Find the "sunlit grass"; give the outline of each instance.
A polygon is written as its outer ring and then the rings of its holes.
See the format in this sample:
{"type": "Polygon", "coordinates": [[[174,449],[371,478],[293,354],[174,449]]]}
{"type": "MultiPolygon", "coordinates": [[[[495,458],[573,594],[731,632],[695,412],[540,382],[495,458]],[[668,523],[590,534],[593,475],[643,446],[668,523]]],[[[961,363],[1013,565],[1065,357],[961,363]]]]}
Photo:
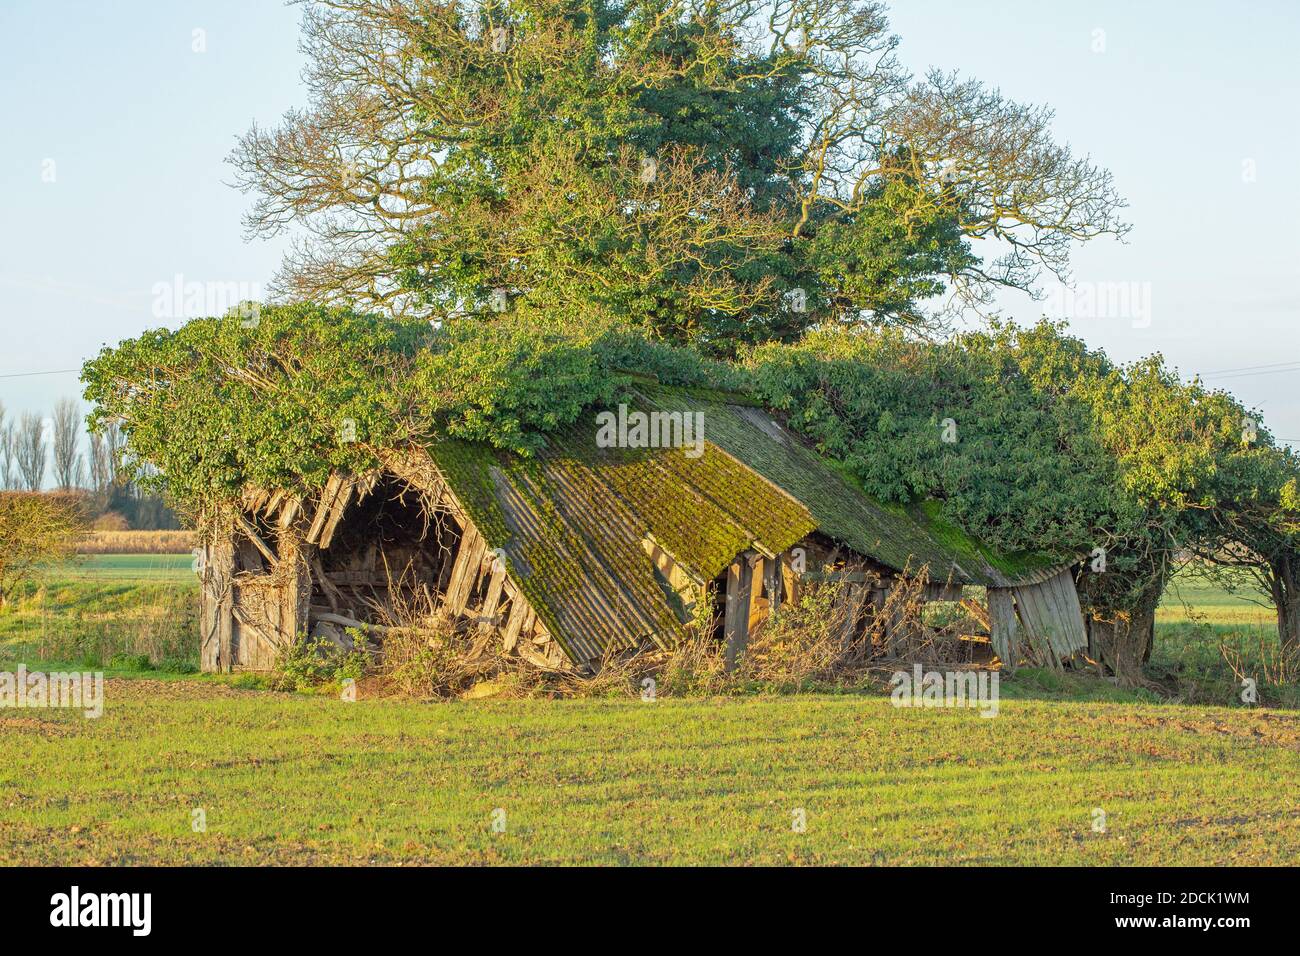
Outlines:
{"type": "Polygon", "coordinates": [[[977,710],[896,710],[883,697],[818,697],[642,702],[540,701],[430,705],[242,692],[200,681],[160,683],[137,680],[110,684],[104,716],[95,722],[63,711],[0,715],[0,733],[10,757],[0,765],[0,861],[7,863],[594,863],[1283,864],[1300,859],[1300,815],[1292,793],[1300,764],[1300,718],[1268,711],[1102,703],[1004,701],[998,718],[979,718],[977,710]],[[193,811],[202,809],[207,832],[193,831],[193,811]],[[495,810],[504,811],[505,833],[492,831],[495,810]],[[1092,830],[1097,808],[1105,812],[1106,832],[1092,830]],[[805,833],[792,826],[798,809],[807,821],[805,833]]]}
{"type": "Polygon", "coordinates": [[[197,666],[197,612],[198,584],[190,555],[98,555],[83,557],[43,573],[23,585],[13,597],[9,608],[0,615],[0,663],[48,660],[98,667],[112,664],[117,657],[148,658],[154,664],[190,671],[197,666]]]}
{"type": "MultiPolygon", "coordinates": [[[[177,615],[197,598],[188,556],[90,560],[24,591],[14,612],[0,619],[0,668],[47,659],[51,670],[99,659],[110,677],[102,719],[49,710],[0,711],[0,863],[821,863],[1282,864],[1300,859],[1300,813],[1292,793],[1300,766],[1300,714],[1244,705],[1218,651],[1220,639],[1276,638],[1270,624],[1241,623],[1239,598],[1202,587],[1195,595],[1207,621],[1163,607],[1152,670],[1183,697],[1121,689],[1095,676],[1026,668],[1001,683],[1000,713],[990,720],[971,710],[895,709],[884,693],[701,700],[411,703],[259,692],[256,679],[143,671],[138,660],[109,653],[148,622],[193,654],[193,622],[177,615]],[[1105,833],[1092,829],[1096,809],[1105,812],[1105,833]],[[504,811],[505,833],[492,831],[496,810],[504,811]],[[194,831],[194,810],[202,810],[207,831],[194,831]],[[802,834],[792,826],[798,809],[808,823],[802,834]]],[[[1263,686],[1261,704],[1295,703],[1278,689],[1263,686]]]]}
{"type": "Polygon", "coordinates": [[[1179,623],[1188,621],[1216,625],[1253,625],[1276,629],[1276,614],[1266,595],[1262,594],[1250,579],[1239,574],[1232,590],[1189,573],[1175,577],[1166,590],[1157,613],[1157,623],[1179,623]]]}

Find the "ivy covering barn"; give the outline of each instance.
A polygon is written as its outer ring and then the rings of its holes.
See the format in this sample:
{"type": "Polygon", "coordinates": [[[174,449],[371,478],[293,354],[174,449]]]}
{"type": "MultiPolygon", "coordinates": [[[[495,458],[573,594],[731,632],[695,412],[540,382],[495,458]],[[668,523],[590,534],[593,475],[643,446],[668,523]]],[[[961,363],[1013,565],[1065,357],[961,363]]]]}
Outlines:
{"type": "Polygon", "coordinates": [[[513,656],[543,668],[593,675],[613,656],[672,648],[693,635],[713,640],[732,666],[756,632],[809,589],[834,581],[844,642],[884,659],[911,649],[908,632],[925,627],[925,602],[965,605],[979,626],[967,630],[991,666],[1070,666],[1137,681],[1153,638],[1153,608],[1175,563],[1219,533],[1185,502],[1197,482],[1270,478],[1281,501],[1289,457],[1273,447],[1242,446],[1239,405],[1146,363],[1118,368],[1051,325],[967,334],[939,346],[894,333],[817,330],[795,343],[758,345],[726,361],[653,340],[619,323],[557,323],[521,313],[445,327],[298,303],[203,320],[122,343],[88,364],[86,375],[98,419],[123,428],[140,478],[163,487],[202,533],[201,661],[205,670],[266,670],[307,636],[381,655],[386,634],[420,628],[400,612],[422,607],[427,626],[450,627],[466,653],[513,656]],[[1167,417],[1182,431],[1162,442],[1153,416],[1167,417]],[[895,597],[906,590],[917,598],[909,613],[895,597]]]}

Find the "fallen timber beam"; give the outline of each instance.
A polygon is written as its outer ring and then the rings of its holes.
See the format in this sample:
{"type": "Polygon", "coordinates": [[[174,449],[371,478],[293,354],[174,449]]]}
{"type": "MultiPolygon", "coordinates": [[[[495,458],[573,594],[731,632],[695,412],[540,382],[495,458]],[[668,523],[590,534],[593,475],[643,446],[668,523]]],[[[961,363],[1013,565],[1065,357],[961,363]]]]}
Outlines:
{"type": "Polygon", "coordinates": [[[263,539],[258,531],[247,519],[240,515],[235,518],[237,527],[242,532],[273,567],[278,564],[278,558],[274,552],[263,539]]]}
{"type": "Polygon", "coordinates": [[[313,621],[334,624],[347,628],[353,628],[382,633],[410,633],[414,634],[437,633],[437,628],[425,628],[409,626],[401,626],[381,625],[373,623],[360,621],[344,615],[321,612],[312,612],[309,618],[313,621]]]}

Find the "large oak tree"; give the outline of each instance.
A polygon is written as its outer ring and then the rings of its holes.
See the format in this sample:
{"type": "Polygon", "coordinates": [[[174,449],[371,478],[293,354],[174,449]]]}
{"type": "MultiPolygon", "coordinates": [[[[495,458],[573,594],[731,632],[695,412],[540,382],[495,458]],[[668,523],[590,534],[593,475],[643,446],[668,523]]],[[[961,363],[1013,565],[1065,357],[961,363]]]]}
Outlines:
{"type": "Polygon", "coordinates": [[[936,318],[927,301],[947,290],[964,302],[983,301],[1001,286],[1029,290],[1043,271],[1065,277],[1074,243],[1126,230],[1111,175],[1052,139],[1049,109],[1015,104],[976,81],[941,73],[915,79],[900,65],[882,4],[862,0],[467,0],[311,0],[304,4],[303,35],[310,103],[271,129],[250,129],[231,158],[241,186],[257,195],[247,223],[259,235],[298,226],[300,241],[284,267],[278,288],[291,296],[445,320],[530,305],[553,313],[601,311],[640,322],[656,336],[730,352],[739,342],[787,339],[822,320],[921,323],[936,318]]]}

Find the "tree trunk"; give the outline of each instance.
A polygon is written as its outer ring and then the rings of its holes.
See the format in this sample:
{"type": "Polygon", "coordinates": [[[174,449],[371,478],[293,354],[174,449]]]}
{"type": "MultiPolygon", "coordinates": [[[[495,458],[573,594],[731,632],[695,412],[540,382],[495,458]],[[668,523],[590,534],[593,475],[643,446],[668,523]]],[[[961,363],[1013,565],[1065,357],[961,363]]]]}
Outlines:
{"type": "Polygon", "coordinates": [[[1285,659],[1294,660],[1300,653],[1300,555],[1287,553],[1274,558],[1270,563],[1270,585],[1276,610],[1279,639],[1285,659]]]}
{"type": "Polygon", "coordinates": [[[1143,622],[1135,621],[1131,615],[1117,615],[1114,620],[1105,620],[1095,617],[1090,620],[1090,633],[1093,656],[1099,659],[1122,687],[1138,687],[1146,684],[1142,663],[1147,654],[1150,631],[1143,622]]]}
{"type": "Polygon", "coordinates": [[[1142,666],[1149,660],[1154,640],[1155,611],[1164,589],[1164,576],[1162,575],[1147,587],[1133,607],[1124,612],[1109,614],[1093,611],[1088,621],[1091,656],[1102,663],[1122,687],[1131,688],[1148,686],[1142,666]]]}

